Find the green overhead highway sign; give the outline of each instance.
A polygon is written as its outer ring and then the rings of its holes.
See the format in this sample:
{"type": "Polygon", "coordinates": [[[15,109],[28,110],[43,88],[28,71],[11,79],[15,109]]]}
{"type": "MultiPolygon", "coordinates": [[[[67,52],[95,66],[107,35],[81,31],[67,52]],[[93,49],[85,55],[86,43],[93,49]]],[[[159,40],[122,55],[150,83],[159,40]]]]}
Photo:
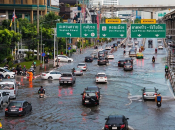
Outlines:
{"type": "Polygon", "coordinates": [[[166,24],[131,24],[131,38],[165,38],[166,36],[166,24]]]}
{"type": "Polygon", "coordinates": [[[57,23],[57,37],[80,37],[80,24],[72,23],[74,24],[70,23],[57,23]]]}
{"type": "Polygon", "coordinates": [[[127,25],[125,24],[100,24],[100,38],[126,38],[127,36],[127,25]]]}
{"type": "Polygon", "coordinates": [[[82,33],[81,37],[86,38],[97,38],[97,24],[81,24],[81,35],[82,33]]]}

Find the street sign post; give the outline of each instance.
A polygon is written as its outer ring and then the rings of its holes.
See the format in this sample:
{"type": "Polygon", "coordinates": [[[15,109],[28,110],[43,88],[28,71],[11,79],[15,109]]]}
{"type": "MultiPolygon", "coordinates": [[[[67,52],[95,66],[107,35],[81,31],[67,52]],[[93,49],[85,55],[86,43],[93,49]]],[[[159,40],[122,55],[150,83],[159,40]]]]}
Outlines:
{"type": "Polygon", "coordinates": [[[44,53],[42,53],[42,55],[44,58],[46,54],[44,53]]]}
{"type": "Polygon", "coordinates": [[[71,47],[68,47],[69,52],[69,56],[70,58],[70,53],[71,47]]]}
{"type": "Polygon", "coordinates": [[[131,24],[131,38],[165,38],[166,36],[166,24],[131,24]]]}
{"type": "Polygon", "coordinates": [[[126,38],[127,36],[127,25],[125,24],[100,24],[100,38],[126,38]]]}
{"type": "Polygon", "coordinates": [[[97,38],[97,24],[81,24],[81,33],[83,38],[97,38]]]}
{"type": "Polygon", "coordinates": [[[62,37],[71,38],[69,37],[73,38],[76,37],[80,37],[80,24],[74,23],[57,23],[57,37],[62,37]]]}

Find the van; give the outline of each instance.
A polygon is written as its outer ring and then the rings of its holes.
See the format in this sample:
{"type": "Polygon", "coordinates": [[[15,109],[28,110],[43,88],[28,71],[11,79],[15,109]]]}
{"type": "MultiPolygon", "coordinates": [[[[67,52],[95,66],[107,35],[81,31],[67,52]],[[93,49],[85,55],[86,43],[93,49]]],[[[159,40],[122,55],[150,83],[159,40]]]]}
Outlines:
{"type": "Polygon", "coordinates": [[[4,80],[0,82],[0,92],[3,93],[4,92],[9,93],[10,100],[11,99],[16,99],[16,98],[18,91],[19,84],[15,81],[17,80],[4,80]]]}

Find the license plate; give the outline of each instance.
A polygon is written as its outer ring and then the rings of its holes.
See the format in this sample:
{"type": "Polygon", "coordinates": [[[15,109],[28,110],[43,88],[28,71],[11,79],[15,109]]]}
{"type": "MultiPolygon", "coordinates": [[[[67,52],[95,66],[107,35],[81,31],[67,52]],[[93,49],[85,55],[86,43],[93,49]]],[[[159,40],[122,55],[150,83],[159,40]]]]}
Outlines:
{"type": "Polygon", "coordinates": [[[118,127],[113,127],[111,128],[116,130],[117,128],[118,127]]]}
{"type": "Polygon", "coordinates": [[[11,111],[17,111],[15,109],[11,109],[11,111]]]}
{"type": "Polygon", "coordinates": [[[87,100],[84,102],[88,103],[90,101],[87,100]]]}
{"type": "Polygon", "coordinates": [[[153,94],[149,94],[149,96],[153,96],[153,94]]]}
{"type": "Polygon", "coordinates": [[[99,78],[102,79],[104,78],[99,78]]]}

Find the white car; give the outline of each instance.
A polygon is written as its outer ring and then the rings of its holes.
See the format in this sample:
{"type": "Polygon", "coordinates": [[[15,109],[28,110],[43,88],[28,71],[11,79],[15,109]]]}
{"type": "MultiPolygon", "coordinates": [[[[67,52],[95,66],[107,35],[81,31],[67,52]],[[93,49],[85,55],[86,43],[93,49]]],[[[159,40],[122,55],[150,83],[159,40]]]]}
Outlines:
{"type": "Polygon", "coordinates": [[[110,45],[106,45],[105,50],[111,50],[111,46],[110,45]]]}
{"type": "Polygon", "coordinates": [[[61,62],[73,62],[73,59],[68,57],[64,55],[60,55],[59,54],[55,59],[56,62],[57,60],[57,58],[58,56],[58,60],[61,62]]]}
{"type": "Polygon", "coordinates": [[[98,47],[98,52],[103,50],[103,48],[102,47],[98,47]]]}
{"type": "Polygon", "coordinates": [[[79,68],[84,71],[88,70],[87,69],[87,65],[84,63],[79,63],[77,66],[77,68],[79,68]]]}
{"type": "Polygon", "coordinates": [[[132,47],[133,45],[133,43],[132,42],[128,42],[128,47],[132,47]]]}
{"type": "Polygon", "coordinates": [[[55,79],[59,79],[61,77],[61,73],[58,71],[49,71],[51,72],[46,72],[41,74],[41,79],[51,79],[49,80],[55,79]]]}
{"type": "Polygon", "coordinates": [[[111,53],[110,52],[107,56],[108,59],[114,59],[114,55],[111,53]]]}
{"type": "Polygon", "coordinates": [[[15,78],[15,72],[13,72],[9,70],[2,67],[0,67],[0,74],[2,74],[4,78],[15,78]]]}
{"type": "Polygon", "coordinates": [[[171,42],[170,40],[168,43],[169,46],[173,44],[172,40],[171,42]]]}
{"type": "Polygon", "coordinates": [[[105,73],[98,73],[96,76],[96,80],[95,78],[96,82],[97,83],[102,82],[107,83],[107,77],[105,73]]]}
{"type": "Polygon", "coordinates": [[[20,84],[15,81],[17,80],[13,79],[14,80],[10,79],[5,79],[1,82],[0,83],[0,91],[1,93],[5,92],[9,94],[10,99],[16,99],[16,97],[18,93],[18,88],[20,84]]]}
{"type": "Polygon", "coordinates": [[[139,42],[138,41],[134,41],[135,45],[138,45],[139,42]]]}
{"type": "Polygon", "coordinates": [[[158,48],[159,49],[163,49],[163,45],[159,45],[158,48]]]}

